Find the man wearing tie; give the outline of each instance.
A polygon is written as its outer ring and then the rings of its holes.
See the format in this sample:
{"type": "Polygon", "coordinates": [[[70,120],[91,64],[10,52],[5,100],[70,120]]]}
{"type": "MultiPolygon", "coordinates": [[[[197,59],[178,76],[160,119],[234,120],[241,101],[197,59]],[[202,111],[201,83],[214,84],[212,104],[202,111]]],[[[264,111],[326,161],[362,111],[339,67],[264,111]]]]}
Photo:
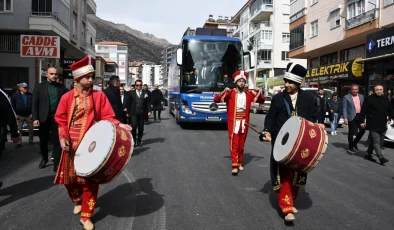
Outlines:
{"type": "Polygon", "coordinates": [[[123,107],[122,106],[124,113],[123,111],[124,117],[123,115],[123,120],[125,124],[129,124],[131,123],[130,120],[129,112],[130,112],[127,107],[128,103],[128,102],[130,99],[130,93],[129,91],[125,91],[124,86],[125,85],[121,85],[119,88],[120,90],[120,94],[121,100],[123,107]]]}
{"type": "Polygon", "coordinates": [[[151,116],[151,106],[150,98],[147,92],[142,89],[142,80],[135,80],[135,86],[136,90],[130,92],[130,99],[127,106],[131,118],[132,128],[132,132],[133,138],[137,146],[142,147],[142,138],[144,130],[144,111],[148,111],[148,116],[151,116]],[[138,138],[137,135],[137,127],[138,129],[138,138]]]}
{"type": "Polygon", "coordinates": [[[201,71],[201,76],[199,81],[197,82],[200,84],[205,84],[207,81],[209,69],[207,66],[207,61],[203,61],[203,65],[201,71]]]}

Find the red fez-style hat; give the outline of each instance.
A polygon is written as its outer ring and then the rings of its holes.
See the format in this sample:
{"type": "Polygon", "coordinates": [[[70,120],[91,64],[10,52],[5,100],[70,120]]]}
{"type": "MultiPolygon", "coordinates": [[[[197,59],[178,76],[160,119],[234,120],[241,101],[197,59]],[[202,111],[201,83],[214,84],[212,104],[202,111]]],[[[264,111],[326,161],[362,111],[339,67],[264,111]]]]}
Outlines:
{"type": "Polygon", "coordinates": [[[90,56],[86,56],[86,57],[82,59],[77,62],[73,63],[70,67],[74,79],[77,79],[95,71],[93,65],[95,60],[91,57],[90,56]]]}
{"type": "Polygon", "coordinates": [[[234,83],[235,83],[240,79],[245,79],[243,80],[247,81],[248,73],[244,71],[236,71],[233,75],[234,83]]]}

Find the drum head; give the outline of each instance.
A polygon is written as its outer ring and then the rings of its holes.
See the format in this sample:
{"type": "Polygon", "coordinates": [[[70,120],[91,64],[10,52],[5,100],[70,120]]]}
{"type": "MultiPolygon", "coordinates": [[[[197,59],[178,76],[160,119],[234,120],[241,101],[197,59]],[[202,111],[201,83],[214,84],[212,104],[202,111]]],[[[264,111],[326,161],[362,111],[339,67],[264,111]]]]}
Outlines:
{"type": "Polygon", "coordinates": [[[90,128],[86,133],[83,139],[77,149],[75,154],[74,163],[75,168],[77,175],[82,176],[89,176],[101,166],[111,150],[114,143],[115,135],[115,129],[114,125],[110,122],[106,121],[99,121],[90,128]]]}
{"type": "Polygon", "coordinates": [[[273,154],[275,161],[279,162],[286,158],[291,151],[297,139],[300,129],[302,120],[298,117],[292,116],[294,117],[290,117],[282,127],[279,132],[274,145],[273,154]]]}

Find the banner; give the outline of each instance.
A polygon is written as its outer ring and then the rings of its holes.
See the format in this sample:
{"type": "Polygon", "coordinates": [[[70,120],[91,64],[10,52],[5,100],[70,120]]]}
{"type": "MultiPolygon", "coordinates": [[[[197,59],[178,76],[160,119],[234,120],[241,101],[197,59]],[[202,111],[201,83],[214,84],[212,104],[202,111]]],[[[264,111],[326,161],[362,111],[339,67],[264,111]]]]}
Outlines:
{"type": "Polygon", "coordinates": [[[357,59],[349,61],[339,63],[310,69],[307,70],[306,80],[307,82],[316,81],[336,80],[343,79],[354,80],[362,78],[362,68],[363,70],[362,64],[356,63],[363,58],[357,58],[357,59]]]}
{"type": "Polygon", "coordinates": [[[20,43],[21,49],[21,57],[32,57],[55,58],[60,58],[60,37],[58,36],[31,35],[30,35],[21,35],[21,40],[20,38],[21,44],[20,43]]]}

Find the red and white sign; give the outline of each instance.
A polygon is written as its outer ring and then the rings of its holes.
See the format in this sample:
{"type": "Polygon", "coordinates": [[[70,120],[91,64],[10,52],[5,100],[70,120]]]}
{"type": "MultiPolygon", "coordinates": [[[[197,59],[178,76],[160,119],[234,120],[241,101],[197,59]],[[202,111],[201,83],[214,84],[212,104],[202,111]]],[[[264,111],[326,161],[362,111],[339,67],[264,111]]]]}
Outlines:
{"type": "Polygon", "coordinates": [[[60,37],[58,36],[31,35],[21,35],[21,57],[33,57],[56,58],[60,58],[60,37]]]}

